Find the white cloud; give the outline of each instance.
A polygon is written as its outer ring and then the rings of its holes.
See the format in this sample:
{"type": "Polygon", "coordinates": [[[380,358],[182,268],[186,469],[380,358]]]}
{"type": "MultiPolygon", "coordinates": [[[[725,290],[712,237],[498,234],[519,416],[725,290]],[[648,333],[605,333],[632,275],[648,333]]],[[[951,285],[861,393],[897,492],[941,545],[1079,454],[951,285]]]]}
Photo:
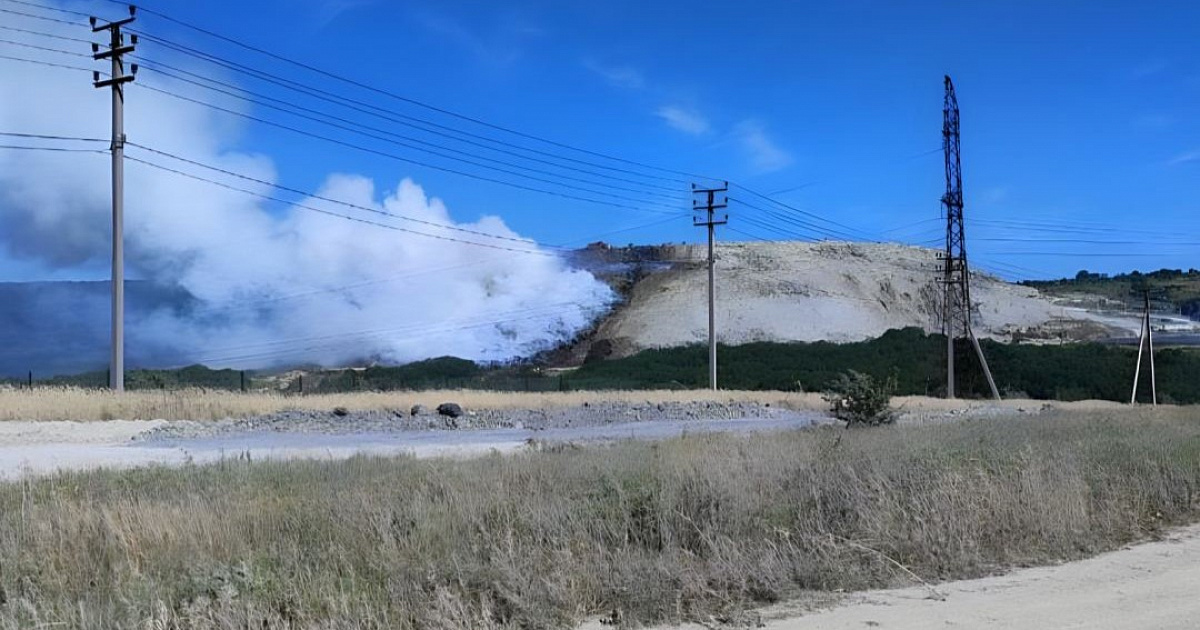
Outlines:
{"type": "Polygon", "coordinates": [[[663,106],[657,110],[656,115],[666,121],[668,125],[680,131],[693,135],[702,135],[708,133],[711,128],[709,121],[702,115],[694,110],[675,106],[663,106]]]}
{"type": "Polygon", "coordinates": [[[323,27],[328,25],[345,13],[374,4],[378,0],[321,0],[315,9],[315,18],[318,25],[323,27]]]}
{"type": "Polygon", "coordinates": [[[1178,155],[1169,160],[1166,164],[1173,166],[1200,161],[1200,149],[1185,152],[1178,155]]]}
{"type": "Polygon", "coordinates": [[[733,132],[737,142],[755,170],[761,172],[771,172],[780,170],[792,164],[794,159],[788,152],[778,146],[768,135],[764,127],[760,122],[753,120],[744,120],[736,125],[733,132]]]}
{"type": "Polygon", "coordinates": [[[644,75],[637,69],[630,66],[608,66],[591,59],[587,59],[583,62],[585,67],[603,78],[614,87],[630,89],[640,89],[645,87],[646,83],[644,75]]]}

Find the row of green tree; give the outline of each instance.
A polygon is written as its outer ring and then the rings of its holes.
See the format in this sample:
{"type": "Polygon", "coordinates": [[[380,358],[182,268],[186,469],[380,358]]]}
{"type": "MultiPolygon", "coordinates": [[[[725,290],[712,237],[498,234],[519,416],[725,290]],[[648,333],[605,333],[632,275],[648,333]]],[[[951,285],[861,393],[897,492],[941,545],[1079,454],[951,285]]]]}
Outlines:
{"type": "MultiPolygon", "coordinates": [[[[757,343],[719,348],[718,363],[722,388],[822,391],[841,374],[851,369],[882,379],[894,377],[898,395],[945,395],[945,337],[910,328],[890,331],[879,338],[857,343],[757,343]]],[[[1101,399],[1118,401],[1129,399],[1136,361],[1136,349],[1103,344],[1034,345],[1001,343],[985,340],[981,342],[999,389],[1007,396],[1062,400],[1101,399]]],[[[572,385],[583,388],[701,387],[707,384],[707,349],[700,346],[646,351],[631,357],[587,364],[572,377],[572,385]]],[[[1155,352],[1157,384],[1160,400],[1188,403],[1200,402],[1200,351],[1169,347],[1155,352]]],[[[957,387],[961,395],[984,396],[989,391],[970,344],[964,340],[955,345],[957,387]]],[[[1142,391],[1149,393],[1149,370],[1144,370],[1142,391]]]]}
{"type": "Polygon", "coordinates": [[[1136,271],[1111,275],[1080,270],[1075,277],[1055,280],[1028,280],[1021,283],[1052,295],[1083,293],[1101,296],[1109,299],[1134,305],[1140,305],[1143,294],[1148,292],[1153,300],[1161,306],[1177,310],[1189,317],[1200,318],[1200,270],[1192,268],[1187,270],[1177,269],[1164,269],[1143,273],[1136,271]]]}
{"type": "MultiPolygon", "coordinates": [[[[524,391],[704,388],[708,383],[706,346],[646,350],[628,358],[591,361],[572,371],[546,370],[533,365],[486,366],[448,356],[399,366],[346,370],[311,370],[285,384],[289,393],[408,390],[455,388],[524,391]]],[[[719,347],[720,386],[726,389],[801,391],[822,391],[849,369],[896,381],[897,394],[942,396],[945,392],[945,337],[913,328],[889,331],[877,339],[854,343],[758,343],[719,347]]],[[[1136,349],[1102,344],[1033,345],[981,341],[999,388],[1006,396],[1064,400],[1097,399],[1128,401],[1134,373],[1136,349]]],[[[194,366],[178,370],[131,370],[126,380],[129,389],[174,389],[192,386],[219,389],[259,388],[270,382],[265,376],[194,366]]],[[[1166,348],[1155,352],[1157,387],[1160,400],[1185,404],[1200,402],[1200,349],[1166,348]]],[[[957,382],[960,395],[985,396],[988,391],[970,345],[964,341],[956,345],[957,382]]],[[[48,384],[102,387],[107,380],[104,372],[52,379],[48,384]]],[[[1148,397],[1149,373],[1143,369],[1141,390],[1148,397]]]]}

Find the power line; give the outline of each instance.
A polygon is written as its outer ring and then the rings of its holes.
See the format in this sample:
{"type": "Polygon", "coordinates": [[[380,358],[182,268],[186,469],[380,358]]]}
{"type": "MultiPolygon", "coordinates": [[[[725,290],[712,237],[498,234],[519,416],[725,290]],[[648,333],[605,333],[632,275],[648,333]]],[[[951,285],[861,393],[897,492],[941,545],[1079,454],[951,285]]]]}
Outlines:
{"type": "Polygon", "coordinates": [[[22,0],[2,0],[14,4],[22,5],[43,10],[57,12],[63,14],[72,15],[87,18],[91,15],[82,12],[39,4],[22,0]]]}
{"type": "MultiPolygon", "coordinates": [[[[214,64],[319,100],[427,133],[499,153],[564,169],[632,184],[677,193],[678,188],[640,181],[568,165],[519,153],[524,151],[572,163],[591,165],[596,168],[635,175],[663,181],[674,181],[622,169],[617,169],[513,144],[449,127],[419,118],[405,115],[276,76],[235,63],[224,61],[193,49],[168,43],[164,40],[143,34],[144,39],[151,40],[183,53],[214,64]],[[472,140],[470,137],[499,145],[493,146],[472,140]]],[[[140,57],[139,58],[152,64],[211,83],[277,102],[292,103],[260,94],[160,62],[140,57]]]]}
{"type": "MultiPolygon", "coordinates": [[[[203,34],[316,74],[403,102],[458,119],[509,134],[592,156],[653,170],[691,178],[711,180],[715,178],[657,166],[589,150],[522,132],[449,110],[364,83],[287,57],[192,24],[155,10],[139,6],[142,11],[203,34]]],[[[116,0],[108,0],[116,4],[125,4],[116,0]]]]}
{"type": "Polygon", "coordinates": [[[1141,234],[1151,236],[1163,236],[1176,235],[1178,232],[1167,232],[1101,225],[1090,223],[1042,222],[979,219],[974,222],[986,225],[990,225],[1004,229],[1053,233],[1080,234],[1141,234]]]}
{"type": "MultiPolygon", "coordinates": [[[[769,196],[742,185],[731,181],[731,185],[735,186],[747,192],[756,197],[797,214],[803,215],[848,231],[847,233],[860,232],[855,228],[832,220],[783,202],[777,200],[769,196]]],[[[864,240],[872,240],[868,236],[864,240]]],[[[743,200],[743,204],[749,205],[743,200]]],[[[859,233],[866,237],[865,233],[859,233]]]]}
{"type": "Polygon", "coordinates": [[[5,39],[0,39],[0,44],[12,45],[32,49],[78,57],[91,58],[90,55],[48,47],[5,39]]]}
{"type": "Polygon", "coordinates": [[[772,239],[765,238],[730,226],[727,225],[726,228],[728,230],[747,237],[754,239],[758,241],[767,242],[773,242],[772,239]]]}
{"type": "Polygon", "coordinates": [[[126,159],[160,170],[207,183],[233,191],[267,200],[276,202],[334,217],[401,232],[452,242],[500,250],[535,255],[554,256],[557,254],[527,249],[518,249],[497,245],[477,242],[440,235],[431,234],[410,229],[337,213],[251,191],[158,164],[132,156],[126,156],[126,159]]]}
{"type": "MultiPolygon", "coordinates": [[[[471,122],[531,139],[552,144],[559,147],[582,152],[607,159],[626,163],[663,172],[673,172],[677,174],[685,174],[681,172],[640,163],[612,156],[589,151],[561,143],[558,143],[527,134],[488,123],[484,121],[439,108],[404,97],[364,84],[346,79],[338,75],[324,71],[253,46],[247,45],[237,41],[201,28],[196,27],[151,9],[140,7],[144,13],[149,13],[180,24],[206,34],[238,45],[248,49],[297,66],[337,80],[354,84],[359,87],[431,109],[440,113],[463,119],[471,122]]],[[[289,80],[280,78],[265,72],[224,60],[219,57],[148,34],[138,32],[138,34],[148,40],[153,41],[212,62],[220,62],[230,67],[238,68],[251,73],[261,79],[272,78],[292,86],[299,86],[310,95],[315,92],[333,96],[343,101],[356,102],[352,99],[345,99],[316,88],[306,87],[289,80]]],[[[565,156],[542,152],[532,148],[514,145],[483,136],[478,136],[461,130],[445,127],[431,121],[425,121],[421,119],[415,119],[426,125],[434,126],[493,142],[511,146],[518,149],[546,155],[559,159],[588,164],[598,168],[621,171],[646,177],[644,174],[616,169],[607,165],[584,162],[565,156]]],[[[41,7],[32,3],[24,2],[17,0],[4,0],[4,1],[58,11],[69,14],[87,17],[86,13],[56,9],[52,7],[41,7]]],[[[36,18],[63,22],[30,14],[24,14],[36,18]]],[[[673,180],[677,183],[686,183],[681,180],[673,180]]],[[[485,147],[491,150],[499,150],[493,147],[485,147]]],[[[560,168],[571,168],[560,165],[555,165],[560,168]]],[[[525,159],[533,159],[526,156],[519,156],[525,159]]],[[[424,131],[432,133],[429,129],[425,128],[424,131]]],[[[696,177],[711,178],[687,174],[696,177]]],[[[368,106],[374,109],[380,109],[373,106],[368,106]]],[[[458,137],[457,141],[465,141],[458,137]]],[[[120,2],[113,2],[117,4],[125,4],[120,2]]],[[[69,22],[63,23],[74,24],[69,22]]]]}
{"type": "Polygon", "coordinates": [[[1164,255],[1175,254],[1180,254],[1184,252],[1134,253],[1085,252],[1042,251],[1005,251],[1001,252],[992,252],[988,254],[991,256],[1053,256],[1076,257],[1160,257],[1164,255]]]}
{"type": "MultiPolygon", "coordinates": [[[[433,227],[466,233],[489,238],[526,244],[532,244],[529,239],[509,237],[401,215],[324,196],[314,193],[270,182],[180,156],[133,142],[127,142],[130,146],[188,164],[262,185],[268,186],[284,191],[354,209],[433,227]]],[[[550,245],[546,247],[558,247],[550,245]]]]}
{"type": "Polygon", "coordinates": [[[789,240],[811,241],[818,240],[795,231],[785,229],[778,225],[761,220],[747,214],[742,214],[739,218],[740,221],[748,223],[759,228],[779,235],[789,240]]]}
{"type": "Polygon", "coordinates": [[[1055,243],[1078,244],[1121,245],[1172,245],[1195,246],[1200,245],[1200,242],[1192,241],[1167,241],[1157,240],[1153,241],[1115,240],[1052,238],[1040,238],[1036,239],[1030,238],[986,237],[974,239],[980,241],[1027,243],[1055,243]]]}
{"type": "Polygon", "coordinates": [[[25,150],[40,151],[57,152],[80,153],[94,153],[107,154],[106,150],[71,148],[49,147],[23,146],[15,145],[0,145],[0,149],[11,150],[25,150]]]}
{"type": "Polygon", "coordinates": [[[613,235],[639,230],[664,224],[678,220],[691,214],[690,212],[682,212],[675,215],[659,220],[634,226],[619,229],[579,239],[569,241],[563,245],[568,246],[583,242],[591,241],[613,235]]]}
{"type": "MultiPolygon", "coordinates": [[[[879,234],[890,234],[928,223],[944,221],[944,218],[937,218],[931,217],[885,230],[880,231],[879,234]]],[[[941,232],[940,227],[937,231],[941,232]]]]}
{"type": "MultiPolygon", "coordinates": [[[[82,25],[78,23],[59,19],[46,17],[19,11],[8,9],[4,9],[0,8],[0,13],[4,13],[55,23],[63,24],[72,26],[81,27],[82,25]]],[[[2,0],[5,1],[12,2],[15,0],[2,0]]]]}
{"type": "MultiPolygon", "coordinates": [[[[14,61],[27,63],[44,66],[85,72],[90,73],[94,72],[91,69],[44,61],[27,59],[8,55],[0,54],[0,59],[4,59],[14,61]]],[[[102,76],[105,76],[102,72],[102,76]]]]}
{"type": "Polygon", "coordinates": [[[4,25],[0,25],[0,30],[4,30],[28,34],[66,41],[90,44],[91,40],[60,35],[37,31],[4,25]]]}
{"type": "MultiPolygon", "coordinates": [[[[440,157],[536,181],[598,194],[605,194],[604,192],[529,175],[519,172],[487,165],[473,160],[482,160],[576,182],[602,186],[648,196],[681,201],[682,197],[671,197],[657,193],[606,184],[542,169],[477,155],[374,127],[266,96],[247,92],[259,98],[251,98],[233,91],[207,85],[171,73],[155,67],[142,65],[143,69],[154,71],[164,76],[261,106],[373,139],[380,140],[440,157]],[[447,154],[440,151],[469,156],[474,159],[466,159],[447,154]],[[278,105],[258,99],[283,103],[278,105]],[[401,140],[390,140],[378,134],[401,140]],[[317,116],[296,112],[291,109],[309,113],[317,116]],[[434,147],[439,150],[428,149],[423,146],[434,147]],[[338,124],[325,118],[346,124],[338,124]]],[[[614,197],[637,202],[641,199],[614,195],[614,197]]]]}
{"type": "MultiPolygon", "coordinates": [[[[665,211],[594,199],[557,191],[548,190],[443,166],[433,164],[370,148],[307,131],[294,127],[254,116],[195,99],[142,83],[141,87],[170,97],[285,130],[302,135],[387,158],[431,169],[498,184],[518,189],[579,201],[612,207],[637,211],[665,214],[665,211]]],[[[564,187],[570,186],[557,184],[564,187]]]]}
{"type": "Polygon", "coordinates": [[[780,211],[750,203],[742,199],[730,197],[729,200],[765,214],[769,217],[787,224],[813,232],[823,237],[838,240],[859,240],[853,235],[829,228],[785,214],[780,211]]]}
{"type": "Polygon", "coordinates": [[[230,70],[316,98],[400,124],[431,133],[439,133],[429,128],[437,129],[500,145],[514,149],[600,169],[680,184],[687,184],[685,180],[673,179],[579,159],[516,144],[444,125],[425,119],[404,114],[298,82],[235,62],[146,33],[138,33],[141,37],[175,51],[230,70]]]}
{"type": "MultiPolygon", "coordinates": [[[[309,120],[379,140],[422,151],[441,157],[519,177],[583,192],[608,195],[612,198],[641,203],[642,200],[547,179],[489,165],[392,140],[334,123],[242,96],[234,92],[219,89],[156,69],[159,73],[171,78],[212,90],[309,120]]],[[[143,86],[154,91],[230,114],[346,146],[363,150],[426,167],[533,191],[582,201],[647,212],[656,212],[650,209],[586,198],[522,185],[380,152],[297,129],[289,126],[246,114],[151,86],[143,86]]],[[[600,183],[553,172],[476,155],[445,147],[438,147],[447,151],[565,179],[595,184],[600,183]]],[[[409,141],[430,146],[440,146],[417,139],[396,134],[337,117],[332,118],[409,141]]],[[[74,56],[89,57],[80,53],[4,40],[0,42],[74,56]]],[[[669,198],[664,195],[626,188],[615,188],[650,196],[669,198]]],[[[289,106],[320,115],[318,111],[294,105],[289,106]]],[[[665,207],[669,205],[651,201],[649,205],[665,207]]],[[[46,63],[14,58],[14,60],[35,63],[46,63]]],[[[270,97],[263,97],[272,100],[279,101],[270,97]]],[[[86,69],[69,67],[80,70],[86,69]]]]}
{"type": "Polygon", "coordinates": [[[36,139],[89,142],[102,142],[106,143],[111,141],[105,139],[77,137],[54,135],[25,133],[11,132],[0,132],[0,136],[14,137],[36,139]]]}

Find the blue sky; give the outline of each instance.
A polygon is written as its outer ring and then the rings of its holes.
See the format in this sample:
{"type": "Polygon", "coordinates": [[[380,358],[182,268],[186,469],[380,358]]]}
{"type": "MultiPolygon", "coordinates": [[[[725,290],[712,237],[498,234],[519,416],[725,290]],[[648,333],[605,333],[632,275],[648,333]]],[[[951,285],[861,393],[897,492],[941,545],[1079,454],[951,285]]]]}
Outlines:
{"type": "MultiPolygon", "coordinates": [[[[940,237],[942,74],[953,76],[962,108],[962,147],[969,250],[977,265],[1013,278],[1200,265],[1200,2],[1036,1],[645,2],[607,1],[486,2],[359,0],[290,0],[179,2],[160,0],[148,6],[177,18],[389,91],[522,132],[634,161],[731,180],[871,237],[935,245],[940,237]]],[[[235,148],[273,158],[282,184],[313,190],[332,172],[363,173],[388,188],[408,176],[442,199],[459,222],[497,213],[517,232],[547,243],[576,244],[610,231],[609,242],[696,241],[702,236],[689,220],[580,203],[409,165],[243,121],[235,148]]],[[[520,143],[518,139],[298,71],[147,14],[137,26],[150,33],[393,109],[520,143]]],[[[762,226],[773,219],[734,204],[725,238],[784,237],[762,226]]],[[[168,52],[143,43],[144,54],[170,59],[168,52]]]]}

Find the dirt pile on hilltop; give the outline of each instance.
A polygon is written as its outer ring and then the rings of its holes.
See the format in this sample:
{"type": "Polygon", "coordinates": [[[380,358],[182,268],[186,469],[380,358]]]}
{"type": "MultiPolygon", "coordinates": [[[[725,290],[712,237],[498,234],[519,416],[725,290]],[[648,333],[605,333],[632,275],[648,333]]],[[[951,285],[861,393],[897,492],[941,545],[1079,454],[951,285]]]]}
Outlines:
{"type": "MultiPolygon", "coordinates": [[[[716,313],[720,343],[737,344],[759,341],[816,341],[851,342],[877,337],[888,330],[916,326],[932,333],[941,330],[940,264],[935,250],[896,244],[776,242],[728,243],[718,245],[716,313]]],[[[600,323],[581,351],[597,356],[625,356],[646,349],[707,342],[707,319],[705,247],[681,245],[660,247],[660,254],[672,264],[640,276],[627,292],[625,301],[600,323]]],[[[972,273],[972,298],[978,307],[975,318],[977,335],[1005,340],[1017,338],[1094,338],[1116,333],[1081,310],[1060,307],[1031,288],[1005,282],[988,274],[972,273]]]]}

